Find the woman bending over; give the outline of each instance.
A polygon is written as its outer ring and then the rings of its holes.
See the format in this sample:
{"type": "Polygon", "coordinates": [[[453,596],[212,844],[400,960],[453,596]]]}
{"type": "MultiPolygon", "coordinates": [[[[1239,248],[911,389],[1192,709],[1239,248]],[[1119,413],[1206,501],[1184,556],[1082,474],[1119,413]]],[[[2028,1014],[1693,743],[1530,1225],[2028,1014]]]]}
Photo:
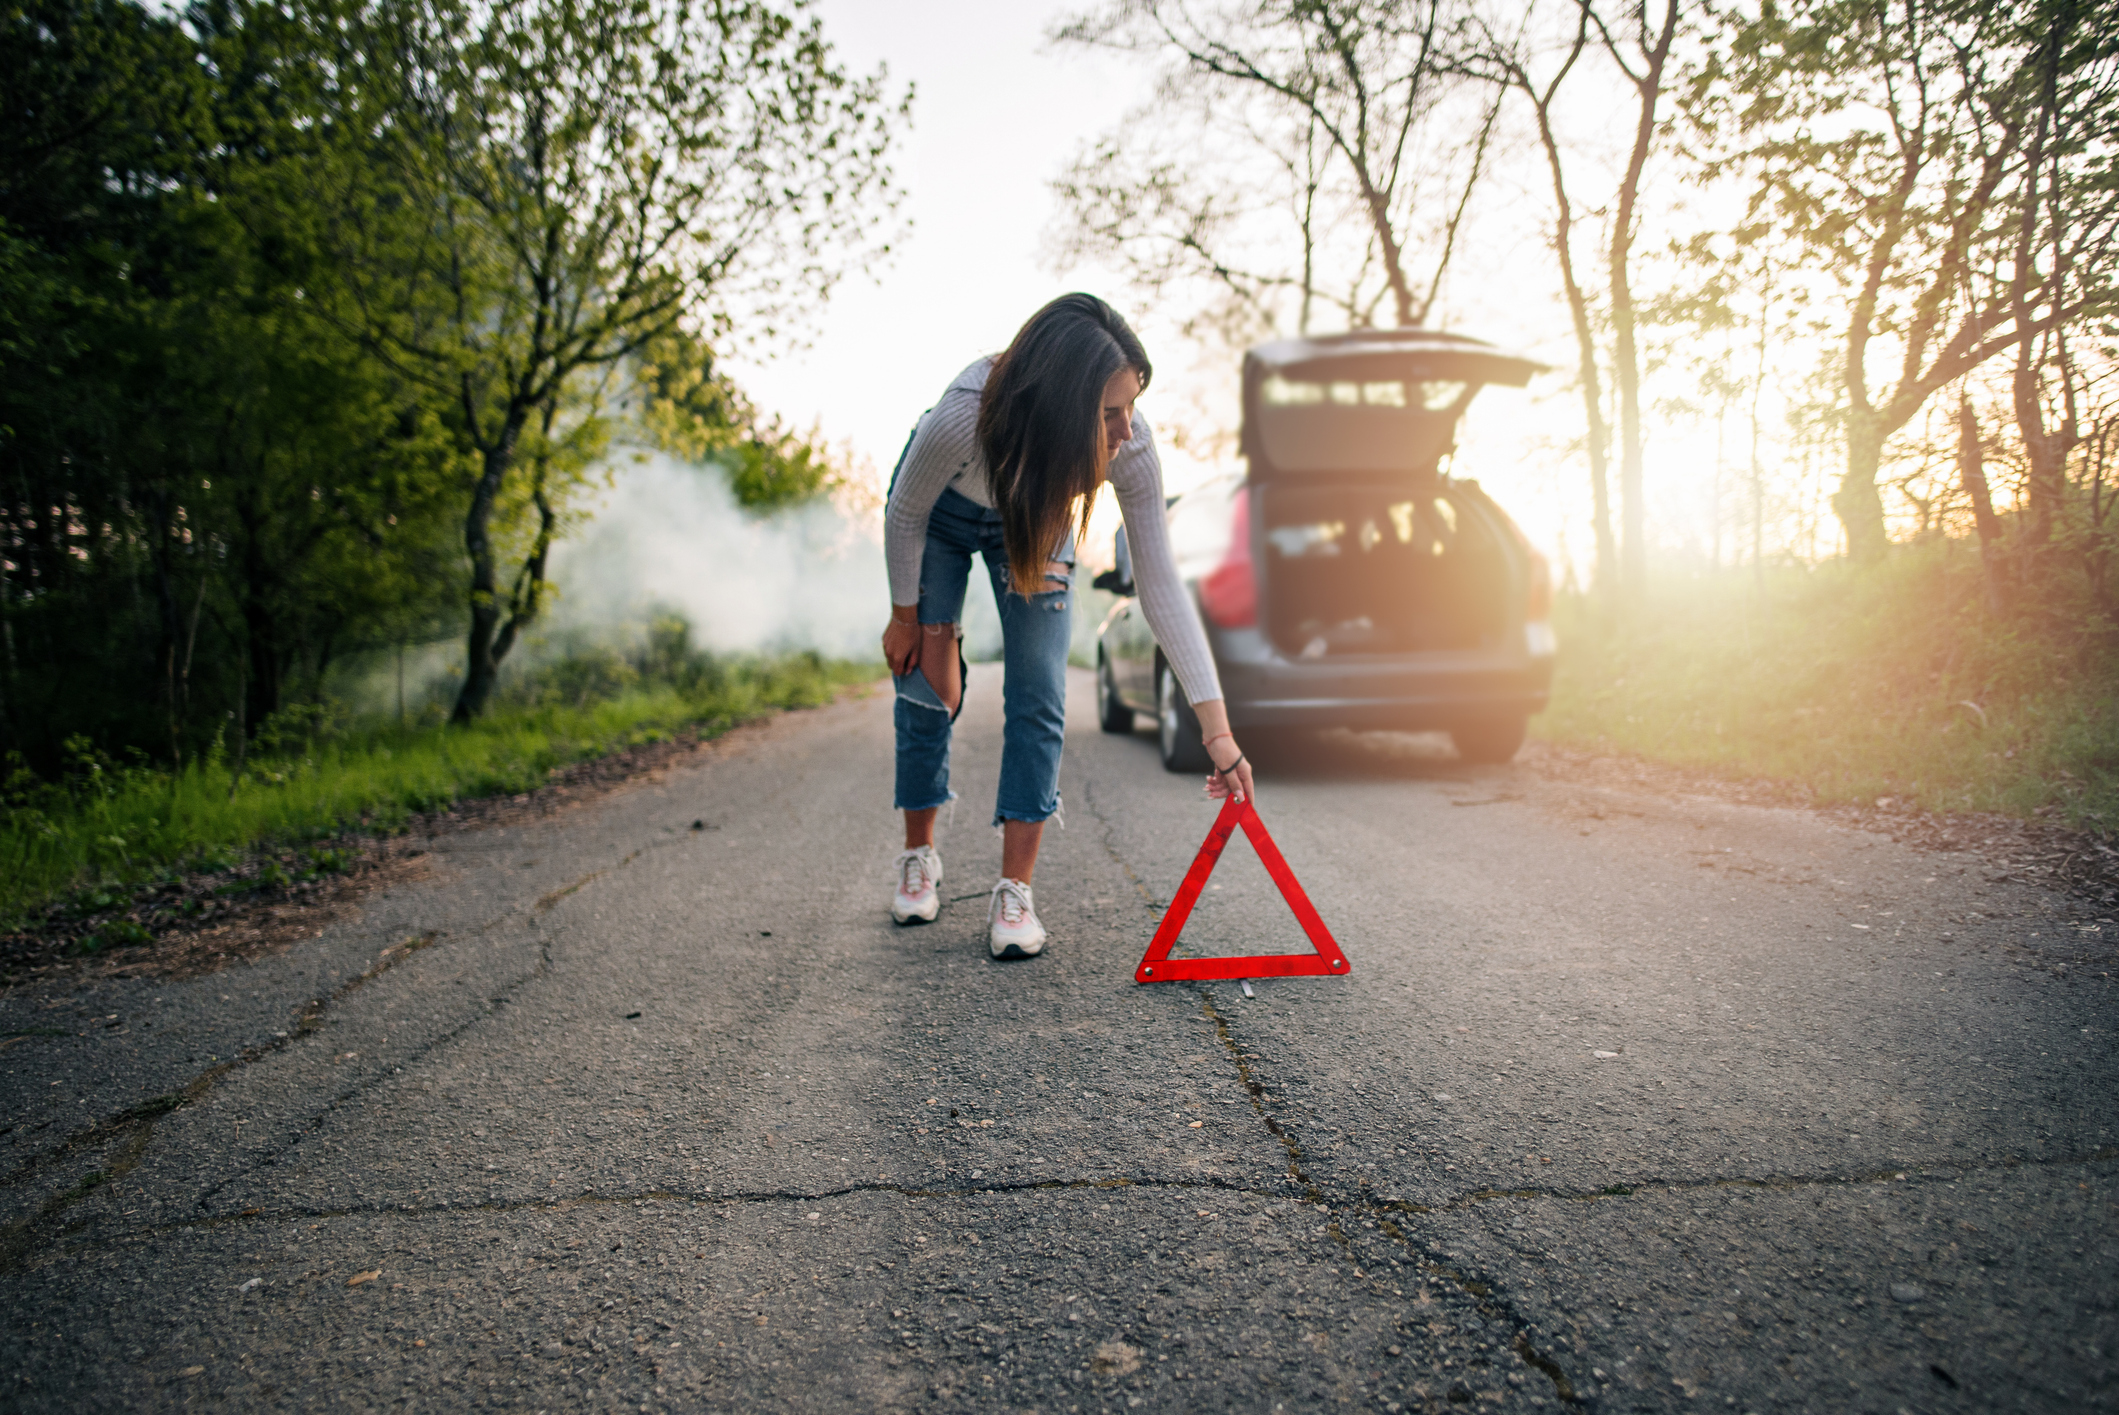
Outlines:
{"type": "Polygon", "coordinates": [[[1047,940],[1033,905],[1031,884],[1045,820],[1057,811],[1076,541],[1103,482],[1113,485],[1124,520],[1141,609],[1197,715],[1215,771],[1209,793],[1251,795],[1251,771],[1231,732],[1214,664],[1193,604],[1178,577],[1167,530],[1162,475],[1149,424],[1133,407],[1153,371],[1138,338],[1113,309],[1093,296],[1071,293],[1033,314],[1003,353],[971,363],[920,420],[895,472],[886,513],[886,553],[893,604],[882,647],[896,681],[896,806],[904,812],[906,848],[898,858],[892,917],[902,925],[936,918],[943,867],[933,842],[938,809],[948,801],[951,728],[963,688],[958,628],[974,551],[983,557],[1001,616],[1004,639],[1004,735],[995,823],[1003,830],[1002,876],[990,894],[990,951],[995,958],[1034,957],[1047,940]]]}

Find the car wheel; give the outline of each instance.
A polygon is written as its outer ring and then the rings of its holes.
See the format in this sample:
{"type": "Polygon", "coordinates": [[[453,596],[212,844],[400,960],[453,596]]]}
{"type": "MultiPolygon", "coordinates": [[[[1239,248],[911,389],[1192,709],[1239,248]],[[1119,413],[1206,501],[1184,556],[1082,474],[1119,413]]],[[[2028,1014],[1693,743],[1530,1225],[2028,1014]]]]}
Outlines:
{"type": "Polygon", "coordinates": [[[1523,714],[1496,717],[1452,728],[1450,734],[1460,759],[1470,763],[1501,764],[1510,761],[1521,747],[1526,735],[1527,719],[1523,714]]]}
{"type": "Polygon", "coordinates": [[[1132,709],[1126,706],[1118,694],[1107,654],[1099,646],[1096,693],[1099,725],[1103,732],[1113,734],[1128,734],[1133,730],[1135,714],[1132,709]]]}
{"type": "Polygon", "coordinates": [[[1201,728],[1170,665],[1158,660],[1156,670],[1158,733],[1161,759],[1166,770],[1175,773],[1204,773],[1212,768],[1211,758],[1200,742],[1201,728]]]}

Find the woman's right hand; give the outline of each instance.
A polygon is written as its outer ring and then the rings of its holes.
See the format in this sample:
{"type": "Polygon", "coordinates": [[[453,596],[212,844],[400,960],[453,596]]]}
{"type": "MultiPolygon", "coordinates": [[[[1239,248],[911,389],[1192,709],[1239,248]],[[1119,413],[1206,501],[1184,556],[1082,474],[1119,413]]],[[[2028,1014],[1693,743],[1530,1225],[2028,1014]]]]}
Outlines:
{"type": "Polygon", "coordinates": [[[882,636],[882,646],[885,659],[893,674],[900,677],[910,675],[920,664],[921,628],[917,621],[915,609],[911,618],[899,616],[898,607],[894,607],[892,617],[882,636]]]}
{"type": "Polygon", "coordinates": [[[1206,793],[1211,799],[1219,800],[1233,793],[1238,801],[1252,800],[1255,794],[1250,763],[1232,736],[1225,733],[1208,748],[1209,761],[1215,766],[1206,779],[1206,793]],[[1225,761],[1229,764],[1225,770],[1221,763],[1225,761]]]}

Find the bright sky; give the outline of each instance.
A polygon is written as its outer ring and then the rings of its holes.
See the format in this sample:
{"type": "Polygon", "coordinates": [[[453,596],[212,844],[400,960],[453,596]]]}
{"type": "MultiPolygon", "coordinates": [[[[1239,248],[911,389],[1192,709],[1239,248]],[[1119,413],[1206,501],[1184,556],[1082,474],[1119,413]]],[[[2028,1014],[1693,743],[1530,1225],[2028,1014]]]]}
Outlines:
{"type": "Polygon", "coordinates": [[[819,420],[829,441],[849,441],[886,476],[914,422],[967,362],[1003,347],[1025,317],[1053,296],[1078,287],[1103,290],[1091,271],[1059,276],[1040,260],[1041,241],[1054,207],[1047,183],[1086,139],[1134,100],[1141,75],[1078,53],[1044,54],[1043,31],[1058,5],[977,0],[825,0],[817,7],[843,60],[860,72],[887,62],[896,90],[908,79],[917,85],[913,128],[895,163],[914,229],[887,266],[847,280],[832,297],[810,349],[735,370],[756,400],[800,425],[819,420]]]}

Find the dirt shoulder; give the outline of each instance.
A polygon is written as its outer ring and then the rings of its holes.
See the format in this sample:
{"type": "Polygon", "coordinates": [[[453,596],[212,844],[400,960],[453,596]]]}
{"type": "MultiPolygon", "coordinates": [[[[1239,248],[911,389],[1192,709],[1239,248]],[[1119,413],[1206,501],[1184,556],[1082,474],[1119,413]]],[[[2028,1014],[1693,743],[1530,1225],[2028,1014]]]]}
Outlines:
{"type": "Polygon", "coordinates": [[[1624,754],[1594,753],[1534,739],[1519,753],[1517,764],[1549,780],[1669,796],[1690,795],[1747,804],[1798,807],[1923,850],[1975,853],[1987,861],[1997,879],[2011,879],[2065,892],[2079,902],[2109,912],[2119,905],[2119,851],[2109,842],[2053,822],[1987,813],[1939,813],[1917,809],[1888,796],[1865,802],[1821,802],[1803,785],[1770,779],[1728,777],[1624,754]]]}

